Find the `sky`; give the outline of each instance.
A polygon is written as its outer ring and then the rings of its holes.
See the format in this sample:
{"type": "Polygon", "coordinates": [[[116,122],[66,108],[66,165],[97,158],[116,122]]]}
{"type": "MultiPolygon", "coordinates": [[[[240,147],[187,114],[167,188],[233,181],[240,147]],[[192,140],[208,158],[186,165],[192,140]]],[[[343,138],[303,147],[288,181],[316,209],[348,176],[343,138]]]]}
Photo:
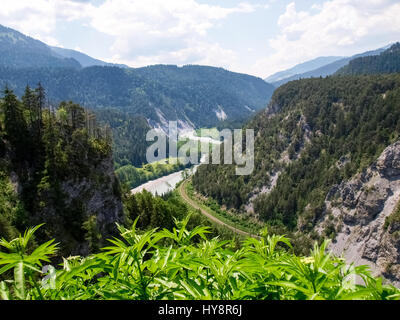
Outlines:
{"type": "Polygon", "coordinates": [[[320,56],[347,56],[382,47],[400,40],[400,0],[394,0],[225,0],[33,0],[1,0],[0,23],[51,45],[78,50],[91,56],[108,62],[122,63],[135,67],[157,64],[198,64],[215,66],[264,78],[274,73],[320,56]]]}

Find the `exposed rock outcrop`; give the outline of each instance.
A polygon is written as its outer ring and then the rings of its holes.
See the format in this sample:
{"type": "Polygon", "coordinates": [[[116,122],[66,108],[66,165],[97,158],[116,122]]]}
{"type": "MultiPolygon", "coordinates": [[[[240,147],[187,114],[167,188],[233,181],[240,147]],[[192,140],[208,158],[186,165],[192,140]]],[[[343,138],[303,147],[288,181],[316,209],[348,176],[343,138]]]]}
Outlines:
{"type": "Polygon", "coordinates": [[[117,179],[114,173],[114,168],[112,156],[105,158],[95,166],[92,167],[90,173],[86,176],[79,179],[67,179],[61,183],[61,191],[63,195],[62,204],[64,211],[68,216],[59,217],[56,206],[49,206],[44,209],[37,218],[39,223],[46,222],[46,224],[52,224],[51,230],[54,237],[64,245],[63,251],[72,254],[86,255],[90,253],[89,243],[82,238],[82,222],[86,221],[92,216],[96,217],[96,223],[98,231],[102,237],[100,242],[101,246],[106,244],[106,239],[116,234],[116,223],[123,223],[123,211],[121,197],[117,179]],[[60,220],[61,224],[56,225],[60,220]]]}
{"type": "Polygon", "coordinates": [[[109,234],[115,227],[115,222],[122,222],[122,204],[117,185],[118,183],[114,171],[114,165],[111,157],[105,159],[94,169],[97,179],[85,178],[78,182],[70,181],[65,182],[61,185],[64,192],[68,197],[66,200],[66,206],[70,205],[73,200],[78,198],[84,201],[85,210],[87,215],[95,215],[97,218],[97,224],[101,233],[105,235],[109,234]]]}
{"type": "Polygon", "coordinates": [[[325,214],[317,225],[317,230],[321,235],[328,226],[334,227],[336,231],[336,236],[329,248],[336,254],[343,254],[348,261],[358,264],[369,264],[376,275],[382,275],[395,285],[400,286],[400,239],[396,232],[400,230],[400,225],[395,223],[388,226],[385,221],[396,209],[400,199],[400,140],[385,149],[376,162],[367,169],[350,180],[333,187],[328,194],[326,200],[326,209],[325,214]]]}

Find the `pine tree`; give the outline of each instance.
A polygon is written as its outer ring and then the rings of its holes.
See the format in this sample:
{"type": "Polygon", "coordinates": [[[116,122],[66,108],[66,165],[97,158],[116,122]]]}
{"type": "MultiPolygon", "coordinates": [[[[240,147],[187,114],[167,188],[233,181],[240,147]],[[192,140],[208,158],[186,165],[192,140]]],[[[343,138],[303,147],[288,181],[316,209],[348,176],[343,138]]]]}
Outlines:
{"type": "Polygon", "coordinates": [[[36,96],[36,114],[38,115],[37,124],[37,128],[38,136],[41,137],[42,132],[42,120],[43,110],[45,107],[46,96],[45,91],[40,82],[39,82],[38,86],[35,90],[36,96]]]}
{"type": "Polygon", "coordinates": [[[17,160],[20,161],[24,160],[27,156],[26,151],[26,142],[29,137],[27,126],[23,113],[21,105],[17,98],[13,92],[7,86],[4,92],[4,97],[2,107],[4,115],[4,128],[7,140],[10,142],[14,149],[17,160]]]}
{"type": "Polygon", "coordinates": [[[25,89],[25,92],[22,98],[23,105],[24,109],[28,111],[29,113],[30,126],[32,127],[37,120],[38,116],[36,108],[36,100],[35,102],[36,97],[34,93],[29,86],[28,84],[25,89]]]}
{"type": "Polygon", "coordinates": [[[135,195],[133,194],[129,196],[126,201],[126,208],[128,215],[128,217],[131,221],[128,222],[133,222],[140,214],[140,209],[135,195]]]}

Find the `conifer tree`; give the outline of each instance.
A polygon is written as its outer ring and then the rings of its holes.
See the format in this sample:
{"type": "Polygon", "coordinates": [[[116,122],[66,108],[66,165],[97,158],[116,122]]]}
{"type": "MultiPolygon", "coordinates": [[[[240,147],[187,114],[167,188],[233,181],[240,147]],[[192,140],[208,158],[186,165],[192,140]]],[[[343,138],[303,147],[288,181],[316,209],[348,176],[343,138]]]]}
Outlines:
{"type": "Polygon", "coordinates": [[[25,159],[25,143],[29,136],[28,134],[26,121],[25,121],[21,105],[13,91],[6,87],[4,93],[4,97],[2,105],[4,116],[4,128],[7,140],[9,140],[14,149],[17,159],[21,160],[25,159]]]}

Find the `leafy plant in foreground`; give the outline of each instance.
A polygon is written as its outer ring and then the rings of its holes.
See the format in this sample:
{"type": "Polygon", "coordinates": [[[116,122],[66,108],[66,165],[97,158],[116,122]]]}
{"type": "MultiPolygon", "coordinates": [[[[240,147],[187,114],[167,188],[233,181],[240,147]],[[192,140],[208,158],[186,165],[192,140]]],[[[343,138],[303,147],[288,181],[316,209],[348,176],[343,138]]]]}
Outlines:
{"type": "Polygon", "coordinates": [[[176,226],[172,231],[154,229],[142,232],[136,228],[136,220],[131,229],[119,226],[120,237],[109,240],[110,246],[103,248],[102,252],[86,257],[72,257],[64,258],[61,267],[47,275],[41,271],[41,261],[49,261],[50,255],[54,254],[57,246],[50,241],[36,248],[31,254],[27,253],[28,243],[38,227],[28,230],[25,234],[10,242],[2,240],[0,244],[10,253],[0,252],[1,273],[11,279],[0,282],[1,299],[47,299],[51,300],[124,299],[146,300],[177,299],[236,299],[269,299],[274,300],[293,299],[400,299],[400,290],[390,285],[382,285],[382,279],[372,277],[366,266],[347,265],[342,258],[336,257],[326,251],[328,242],[324,242],[320,247],[316,244],[308,257],[297,256],[292,253],[289,239],[283,236],[269,235],[265,231],[260,239],[249,238],[244,241],[241,249],[234,251],[232,241],[222,241],[218,238],[206,239],[208,228],[199,226],[190,231],[186,229],[189,217],[181,221],[176,221],[176,226]],[[7,272],[14,268],[14,276],[7,272]]]}
{"type": "Polygon", "coordinates": [[[41,225],[29,229],[22,235],[12,241],[0,240],[0,246],[7,249],[8,253],[0,252],[0,265],[4,265],[0,270],[0,276],[13,268],[14,280],[1,281],[0,286],[0,291],[2,299],[8,299],[12,293],[13,298],[21,299],[43,298],[37,279],[42,272],[39,268],[42,266],[41,261],[49,262],[49,257],[55,253],[57,248],[57,244],[53,244],[54,240],[51,240],[34,249],[32,253],[29,253],[29,244],[35,232],[41,225]]]}

